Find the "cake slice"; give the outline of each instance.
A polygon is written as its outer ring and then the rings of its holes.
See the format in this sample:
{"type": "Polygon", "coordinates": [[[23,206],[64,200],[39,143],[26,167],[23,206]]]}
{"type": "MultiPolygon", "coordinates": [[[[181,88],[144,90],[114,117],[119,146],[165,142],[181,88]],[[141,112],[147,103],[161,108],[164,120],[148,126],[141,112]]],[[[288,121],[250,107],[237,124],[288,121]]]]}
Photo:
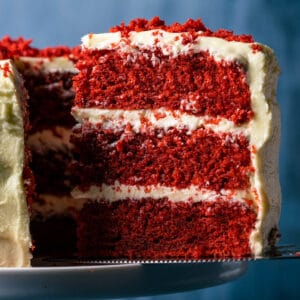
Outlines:
{"type": "Polygon", "coordinates": [[[169,27],[157,17],[149,21],[138,19],[115,27],[108,33],[86,35],[83,39],[81,56],[76,65],[79,72],[74,78],[75,102],[72,112],[78,123],[75,127],[71,138],[77,158],[76,171],[78,175],[77,187],[72,192],[73,197],[86,202],[78,214],[77,223],[78,252],[80,256],[109,259],[189,259],[261,256],[278,239],[278,223],[280,211],[280,187],[278,177],[278,157],[280,122],[278,106],[276,100],[276,86],[279,69],[273,51],[266,46],[255,42],[251,36],[245,35],[238,36],[227,30],[210,31],[198,20],[189,20],[184,24],[175,23],[169,27]]]}
{"type": "Polygon", "coordinates": [[[27,94],[24,88],[22,79],[13,64],[11,60],[1,60],[0,63],[0,192],[1,196],[0,205],[0,267],[22,267],[30,265],[31,253],[31,238],[29,230],[29,211],[28,207],[32,202],[32,198],[34,187],[34,181],[30,170],[28,166],[30,158],[29,152],[25,140],[29,127],[26,105],[27,94]]]}

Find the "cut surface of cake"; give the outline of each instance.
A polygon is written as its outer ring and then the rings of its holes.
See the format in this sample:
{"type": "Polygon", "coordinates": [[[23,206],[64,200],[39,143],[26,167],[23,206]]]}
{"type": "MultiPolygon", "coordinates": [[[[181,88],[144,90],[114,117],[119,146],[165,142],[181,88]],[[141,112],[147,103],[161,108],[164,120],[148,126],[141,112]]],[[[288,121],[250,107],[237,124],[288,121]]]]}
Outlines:
{"type": "Polygon", "coordinates": [[[83,36],[82,52],[77,64],[78,74],[74,76],[75,104],[71,111],[78,123],[74,128],[71,138],[77,160],[73,170],[78,181],[72,196],[85,202],[77,217],[78,252],[80,256],[113,259],[189,259],[258,256],[275,243],[278,236],[278,223],[280,211],[280,189],[277,170],[280,126],[278,106],[276,100],[276,87],[279,70],[276,59],[271,49],[254,41],[252,37],[247,35],[238,36],[229,31],[221,30],[214,32],[206,28],[200,20],[189,20],[184,24],[175,23],[169,27],[157,17],[149,21],[141,19],[134,20],[128,25],[116,26],[108,33],[83,36]]]}
{"type": "Polygon", "coordinates": [[[0,206],[0,267],[22,267],[30,265],[31,253],[31,237],[29,229],[29,207],[32,200],[34,185],[33,178],[29,168],[30,157],[25,140],[29,127],[26,105],[27,94],[24,88],[22,79],[13,64],[12,60],[1,60],[0,63],[0,191],[1,195],[0,206]]]}

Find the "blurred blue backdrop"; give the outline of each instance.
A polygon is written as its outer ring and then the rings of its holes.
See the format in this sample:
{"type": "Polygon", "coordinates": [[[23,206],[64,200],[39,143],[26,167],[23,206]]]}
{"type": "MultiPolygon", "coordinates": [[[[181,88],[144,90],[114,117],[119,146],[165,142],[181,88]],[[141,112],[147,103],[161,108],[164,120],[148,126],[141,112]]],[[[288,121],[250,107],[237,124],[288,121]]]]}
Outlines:
{"type": "MultiPolygon", "coordinates": [[[[72,46],[80,43],[80,37],[87,33],[94,32],[106,32],[108,28],[123,21],[127,23],[130,19],[138,17],[151,18],[156,15],[166,20],[167,23],[182,22],[189,18],[201,18],[208,27],[212,29],[224,28],[230,29],[239,34],[243,33],[252,34],[256,40],[268,45],[274,49],[278,57],[282,72],[279,82],[278,91],[278,99],[281,107],[282,123],[282,139],[280,161],[280,173],[283,197],[281,222],[282,244],[294,243],[300,246],[300,224],[299,220],[300,210],[300,122],[299,118],[300,112],[300,73],[300,1],[296,0],[185,0],[181,1],[163,0],[98,0],[46,0],[42,1],[28,0],[0,0],[0,37],[8,34],[14,37],[22,36],[34,39],[34,45],[40,47],[61,44],[72,46]]],[[[211,288],[173,295],[156,296],[151,299],[277,299],[300,299],[300,260],[295,261],[282,261],[254,262],[250,264],[247,274],[234,282],[211,288]]],[[[150,299],[145,297],[140,299],[150,299]]]]}

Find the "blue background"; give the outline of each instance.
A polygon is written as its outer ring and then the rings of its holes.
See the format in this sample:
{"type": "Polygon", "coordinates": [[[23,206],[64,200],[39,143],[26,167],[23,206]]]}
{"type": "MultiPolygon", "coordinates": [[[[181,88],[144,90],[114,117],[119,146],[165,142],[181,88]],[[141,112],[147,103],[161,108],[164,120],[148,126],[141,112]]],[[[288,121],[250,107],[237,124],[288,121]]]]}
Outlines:
{"type": "MultiPolygon", "coordinates": [[[[282,121],[282,137],[280,161],[280,174],[283,198],[281,224],[282,244],[294,243],[300,246],[300,160],[299,156],[300,144],[300,107],[299,103],[300,91],[300,0],[231,0],[186,0],[182,1],[162,0],[129,0],[125,1],[109,0],[105,1],[87,0],[46,0],[42,1],[26,0],[0,0],[0,37],[8,34],[14,37],[22,36],[34,39],[34,45],[40,47],[61,44],[72,46],[80,43],[80,37],[89,32],[106,32],[110,26],[138,17],[151,18],[157,14],[169,23],[177,22],[183,22],[188,18],[201,18],[208,27],[212,29],[225,28],[230,29],[239,34],[243,33],[252,34],[257,41],[267,44],[273,48],[278,57],[282,72],[279,80],[278,97],[281,109],[282,121]]],[[[156,296],[151,299],[295,299],[300,298],[300,259],[291,261],[280,261],[254,262],[250,264],[248,272],[242,278],[230,283],[211,288],[173,295],[156,296]]],[[[140,299],[149,299],[145,297],[140,299]]]]}

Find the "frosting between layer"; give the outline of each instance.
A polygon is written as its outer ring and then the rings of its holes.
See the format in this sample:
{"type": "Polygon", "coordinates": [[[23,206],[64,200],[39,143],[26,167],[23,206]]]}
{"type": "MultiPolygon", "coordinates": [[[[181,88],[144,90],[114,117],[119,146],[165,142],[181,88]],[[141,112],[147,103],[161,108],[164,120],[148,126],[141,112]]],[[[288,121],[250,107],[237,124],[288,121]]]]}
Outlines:
{"type": "Polygon", "coordinates": [[[114,185],[103,184],[99,186],[94,185],[90,186],[88,190],[82,192],[79,188],[75,188],[72,192],[72,196],[77,199],[89,199],[98,201],[103,200],[110,202],[127,199],[131,199],[135,200],[145,198],[151,198],[156,199],[167,198],[173,202],[181,202],[179,201],[188,202],[211,201],[215,201],[218,199],[228,201],[239,201],[252,200],[252,195],[248,191],[242,190],[222,190],[219,192],[198,187],[193,185],[188,188],[183,189],[179,189],[175,187],[168,187],[160,185],[140,186],[136,186],[121,184],[115,181],[114,185]]]}
{"type": "Polygon", "coordinates": [[[54,57],[50,58],[34,57],[21,57],[15,60],[16,65],[19,70],[24,70],[27,72],[33,73],[37,71],[41,72],[41,71],[46,73],[49,72],[66,72],[77,73],[77,69],[75,68],[74,64],[71,60],[66,57],[54,57]]]}
{"type": "Polygon", "coordinates": [[[35,201],[32,206],[33,213],[33,217],[37,216],[42,217],[46,219],[52,216],[61,215],[72,215],[75,211],[79,211],[83,206],[87,199],[75,199],[68,195],[59,195],[59,196],[51,194],[39,194],[39,201],[35,201]]]}
{"type": "Polygon", "coordinates": [[[81,123],[85,120],[93,124],[101,123],[102,129],[110,129],[116,131],[122,129],[128,124],[130,124],[133,131],[137,133],[142,132],[148,127],[151,126],[162,129],[166,131],[170,128],[187,129],[187,134],[189,134],[193,131],[203,126],[216,132],[230,132],[234,134],[242,134],[247,136],[249,135],[247,126],[235,126],[234,122],[223,118],[216,118],[196,116],[178,111],[172,111],[162,108],[155,110],[146,109],[140,110],[126,110],[116,109],[112,110],[108,109],[86,108],[80,108],[76,107],[72,109],[72,113],[76,120],[81,123]]]}
{"type": "Polygon", "coordinates": [[[30,148],[32,150],[39,153],[44,153],[50,150],[59,150],[69,152],[73,147],[72,143],[70,143],[71,129],[63,127],[57,126],[50,129],[45,129],[34,133],[29,136],[27,141],[30,148]]]}

